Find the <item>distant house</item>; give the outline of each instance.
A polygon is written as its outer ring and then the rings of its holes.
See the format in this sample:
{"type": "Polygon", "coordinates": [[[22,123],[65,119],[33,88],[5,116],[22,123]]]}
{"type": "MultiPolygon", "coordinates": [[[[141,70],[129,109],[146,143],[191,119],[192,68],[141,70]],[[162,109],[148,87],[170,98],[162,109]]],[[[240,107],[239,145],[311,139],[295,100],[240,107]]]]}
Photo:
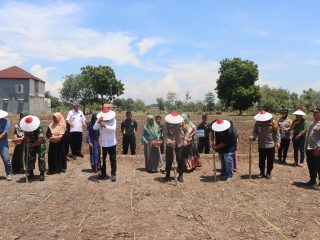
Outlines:
{"type": "Polygon", "coordinates": [[[0,108],[10,113],[20,113],[24,111],[34,114],[50,111],[51,105],[50,99],[44,98],[45,88],[45,81],[39,78],[16,66],[14,66],[0,71],[0,108]]]}

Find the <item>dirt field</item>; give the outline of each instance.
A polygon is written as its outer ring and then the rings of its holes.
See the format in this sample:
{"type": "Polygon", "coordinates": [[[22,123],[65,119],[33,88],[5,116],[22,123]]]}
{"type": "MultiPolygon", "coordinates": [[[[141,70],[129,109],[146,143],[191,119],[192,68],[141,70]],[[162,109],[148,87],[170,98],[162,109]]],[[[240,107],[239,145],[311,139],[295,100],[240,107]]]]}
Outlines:
{"type": "MultiPolygon", "coordinates": [[[[109,180],[98,181],[96,175],[90,172],[88,155],[83,159],[68,162],[67,173],[47,176],[44,182],[35,181],[28,184],[24,183],[23,175],[15,175],[12,182],[7,182],[4,177],[0,177],[0,227],[0,239],[308,239],[320,239],[320,192],[302,187],[300,183],[308,180],[307,167],[299,168],[288,165],[274,164],[273,180],[258,179],[248,180],[248,140],[253,124],[252,117],[232,117],[240,135],[239,151],[239,170],[235,175],[235,179],[230,185],[222,181],[214,182],[212,168],[212,155],[201,155],[203,167],[191,173],[185,173],[185,183],[177,185],[174,180],[168,183],[163,183],[161,173],[150,174],[144,171],[144,161],[140,144],[137,156],[123,156],[120,152],[120,141],[117,159],[118,167],[117,182],[113,183],[109,180]]],[[[253,173],[258,174],[257,145],[253,143],[253,173]]],[[[141,128],[144,123],[144,116],[137,116],[141,128]]],[[[4,176],[4,169],[0,166],[0,176],[4,176]]],[[[293,161],[290,147],[289,162],[293,161]]],[[[200,116],[192,116],[197,123],[200,116]]],[[[48,118],[43,123],[43,127],[49,123],[48,118]]],[[[108,175],[111,169],[108,164],[108,175]]],[[[119,116],[118,123],[123,118],[119,116]]]]}

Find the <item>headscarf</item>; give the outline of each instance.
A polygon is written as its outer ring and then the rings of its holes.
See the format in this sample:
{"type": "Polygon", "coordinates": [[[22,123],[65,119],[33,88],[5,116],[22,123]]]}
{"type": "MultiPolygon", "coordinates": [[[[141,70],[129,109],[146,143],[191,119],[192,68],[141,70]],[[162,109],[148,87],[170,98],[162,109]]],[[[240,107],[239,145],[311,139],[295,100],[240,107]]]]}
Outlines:
{"type": "Polygon", "coordinates": [[[92,115],[90,123],[92,124],[92,126],[96,123],[97,119],[97,114],[99,113],[95,112],[92,114],[92,115]]]}
{"type": "Polygon", "coordinates": [[[188,128],[195,128],[195,126],[191,121],[188,115],[184,113],[180,115],[183,117],[184,121],[188,128]]]}
{"type": "Polygon", "coordinates": [[[154,119],[153,115],[147,115],[147,122],[144,127],[144,130],[148,132],[156,139],[160,138],[159,137],[160,128],[159,128],[158,124],[153,121],[153,122],[152,126],[149,122],[151,119],[155,120],[154,119]]]}
{"type": "Polygon", "coordinates": [[[59,112],[57,112],[52,115],[57,118],[57,123],[54,122],[50,123],[49,127],[53,136],[54,134],[55,136],[59,135],[63,135],[65,133],[66,129],[66,124],[63,115],[59,112]]]}
{"type": "MultiPolygon", "coordinates": [[[[27,112],[21,112],[20,115],[20,120],[24,117],[29,115],[29,113],[27,112]]],[[[20,122],[20,121],[19,120],[19,122],[20,122]]]]}

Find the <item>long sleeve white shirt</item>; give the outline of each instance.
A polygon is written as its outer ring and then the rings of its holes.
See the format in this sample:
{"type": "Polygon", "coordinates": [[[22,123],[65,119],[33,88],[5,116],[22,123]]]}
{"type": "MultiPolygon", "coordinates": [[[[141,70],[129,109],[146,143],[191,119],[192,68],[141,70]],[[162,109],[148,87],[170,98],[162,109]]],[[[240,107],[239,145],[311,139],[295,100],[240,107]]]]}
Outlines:
{"type": "Polygon", "coordinates": [[[99,123],[99,120],[97,120],[93,127],[94,130],[96,130],[100,129],[100,139],[99,139],[101,147],[110,147],[116,145],[117,141],[116,140],[116,119],[111,120],[106,122],[104,122],[105,126],[106,127],[101,127],[99,123]]]}

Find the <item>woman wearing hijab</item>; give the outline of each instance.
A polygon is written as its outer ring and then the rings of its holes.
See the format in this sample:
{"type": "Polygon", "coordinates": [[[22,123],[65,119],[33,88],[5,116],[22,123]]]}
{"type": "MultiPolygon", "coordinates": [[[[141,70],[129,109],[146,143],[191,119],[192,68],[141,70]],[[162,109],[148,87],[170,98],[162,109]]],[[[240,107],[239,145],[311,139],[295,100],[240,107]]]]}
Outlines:
{"type": "Polygon", "coordinates": [[[292,123],[291,119],[288,118],[288,110],[286,109],[282,109],[281,114],[281,116],[278,121],[279,129],[280,129],[281,139],[280,147],[278,150],[278,159],[281,164],[286,164],[287,155],[290,144],[290,127],[292,123]]]}
{"type": "Polygon", "coordinates": [[[147,171],[150,172],[156,172],[160,171],[163,166],[162,167],[161,154],[160,147],[162,142],[160,139],[160,130],[159,125],[155,123],[154,118],[152,115],[148,115],[147,118],[147,123],[144,127],[143,134],[141,137],[141,141],[144,145],[145,165],[147,171]]]}
{"type": "Polygon", "coordinates": [[[87,131],[86,142],[89,146],[90,156],[90,161],[92,170],[94,173],[98,173],[100,171],[101,161],[101,151],[99,141],[100,132],[99,129],[95,130],[93,128],[97,120],[97,113],[93,113],[91,119],[91,120],[87,127],[87,131]]]}
{"type": "Polygon", "coordinates": [[[19,124],[22,118],[28,115],[28,113],[24,113],[24,112],[20,114],[20,118],[19,122],[15,124],[14,128],[13,139],[14,144],[15,142],[15,147],[12,158],[12,163],[13,173],[16,174],[20,174],[24,173],[24,162],[25,155],[24,157],[25,151],[24,132],[20,127],[20,124],[19,124]]]}
{"type": "Polygon", "coordinates": [[[53,114],[53,120],[51,124],[49,126],[46,133],[46,137],[49,139],[50,143],[49,142],[48,161],[48,173],[52,174],[55,173],[65,172],[67,167],[67,164],[65,150],[65,145],[63,141],[63,137],[65,133],[66,129],[66,124],[63,115],[59,112],[53,114]]]}
{"type": "Polygon", "coordinates": [[[185,168],[187,171],[191,171],[197,167],[200,167],[199,156],[197,146],[195,143],[195,141],[194,137],[196,133],[196,127],[190,120],[189,115],[185,114],[180,115],[183,117],[184,121],[182,127],[184,134],[184,151],[185,168]]]}

